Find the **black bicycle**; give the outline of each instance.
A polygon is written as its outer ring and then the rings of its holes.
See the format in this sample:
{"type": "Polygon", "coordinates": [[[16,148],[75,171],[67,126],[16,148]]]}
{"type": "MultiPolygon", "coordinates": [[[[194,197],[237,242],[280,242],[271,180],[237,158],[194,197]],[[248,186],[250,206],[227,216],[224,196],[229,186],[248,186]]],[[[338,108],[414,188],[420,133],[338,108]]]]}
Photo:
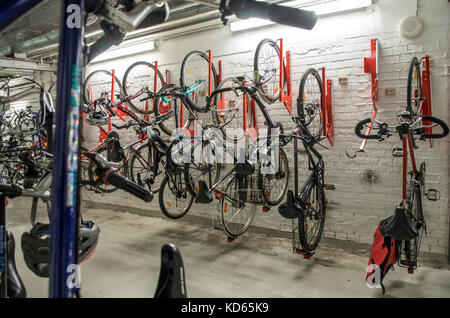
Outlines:
{"type": "Polygon", "coordinates": [[[290,188],[287,193],[287,199],[285,203],[279,206],[279,212],[281,216],[292,220],[293,246],[293,252],[304,255],[305,258],[312,256],[320,241],[323,233],[326,215],[326,210],[325,189],[333,190],[335,186],[324,183],[324,170],[325,168],[322,155],[313,147],[320,142],[312,135],[307,127],[304,117],[294,117],[298,128],[292,133],[286,135],[286,138],[293,138],[294,150],[294,192],[290,188]],[[298,140],[301,140],[306,154],[308,158],[308,169],[311,171],[305,182],[299,190],[298,152],[299,154],[298,140]]]}

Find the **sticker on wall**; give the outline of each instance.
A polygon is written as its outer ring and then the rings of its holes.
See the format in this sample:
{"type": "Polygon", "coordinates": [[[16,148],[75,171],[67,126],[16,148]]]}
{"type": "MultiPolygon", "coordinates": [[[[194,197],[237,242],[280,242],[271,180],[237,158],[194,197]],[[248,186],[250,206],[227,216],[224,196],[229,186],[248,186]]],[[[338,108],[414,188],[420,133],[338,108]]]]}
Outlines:
{"type": "Polygon", "coordinates": [[[417,15],[413,15],[405,18],[401,20],[398,26],[398,30],[401,36],[408,39],[414,39],[416,38],[422,33],[424,26],[423,22],[420,17],[416,16],[417,15]]]}

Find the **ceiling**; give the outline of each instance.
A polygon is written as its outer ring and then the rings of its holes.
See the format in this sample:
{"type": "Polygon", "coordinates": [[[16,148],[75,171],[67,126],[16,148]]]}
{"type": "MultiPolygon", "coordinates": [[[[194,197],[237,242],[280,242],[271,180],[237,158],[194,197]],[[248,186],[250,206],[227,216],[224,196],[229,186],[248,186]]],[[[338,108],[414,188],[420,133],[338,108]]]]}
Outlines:
{"type": "MultiPolygon", "coordinates": [[[[45,0],[5,29],[0,32],[0,79],[20,75],[32,75],[33,70],[56,70],[56,64],[58,55],[59,33],[61,6],[62,0],[45,0]]],[[[132,39],[145,36],[155,40],[165,39],[203,30],[221,27],[220,14],[218,7],[220,0],[167,0],[170,10],[169,19],[164,23],[126,34],[125,40],[132,39]]],[[[86,22],[85,37],[87,44],[91,44],[104,34],[99,25],[101,20],[92,15],[88,17],[86,22]]],[[[286,2],[284,1],[264,0],[268,2],[286,2]]],[[[109,2],[117,2],[117,0],[105,0],[109,2]]]]}
{"type": "MultiPolygon", "coordinates": [[[[0,58],[17,58],[38,61],[49,61],[54,60],[57,56],[59,29],[59,25],[61,6],[62,0],[46,0],[31,10],[0,33],[0,58]]],[[[167,28],[178,28],[183,25],[174,23],[191,17],[190,24],[194,19],[199,21],[207,19],[218,18],[220,14],[215,5],[209,3],[214,3],[214,0],[208,1],[188,1],[170,0],[168,2],[170,10],[169,18],[165,23],[158,26],[155,33],[163,31],[167,28]]],[[[103,34],[99,25],[100,20],[93,16],[89,16],[87,22],[85,33],[87,42],[90,43],[94,41],[103,34]]],[[[151,27],[144,33],[148,34],[152,32],[151,27]]]]}

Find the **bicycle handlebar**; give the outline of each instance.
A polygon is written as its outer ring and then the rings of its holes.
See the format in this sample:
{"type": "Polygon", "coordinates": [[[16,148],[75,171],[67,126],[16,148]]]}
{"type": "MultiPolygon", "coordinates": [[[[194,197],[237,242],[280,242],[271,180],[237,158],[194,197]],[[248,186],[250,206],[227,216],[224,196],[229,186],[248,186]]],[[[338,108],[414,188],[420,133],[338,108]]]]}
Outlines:
{"type": "Polygon", "coordinates": [[[405,123],[393,127],[384,122],[379,122],[379,121],[368,118],[361,121],[355,126],[355,134],[359,137],[363,139],[373,139],[384,140],[383,136],[388,137],[395,133],[401,133],[404,129],[409,130],[413,133],[411,134],[420,135],[424,139],[435,139],[442,138],[448,135],[449,131],[447,124],[443,121],[435,117],[429,116],[421,116],[422,126],[415,128],[414,127],[420,119],[411,124],[409,123],[405,123]],[[442,128],[442,133],[432,133],[430,134],[426,132],[427,128],[432,128],[430,127],[423,126],[423,122],[430,122],[434,123],[438,125],[442,128]],[[365,126],[374,129],[378,130],[378,133],[370,135],[362,132],[365,126]],[[368,126],[369,123],[373,123],[372,126],[368,126]],[[373,124],[378,124],[375,128],[373,124]]]}
{"type": "Polygon", "coordinates": [[[231,0],[228,8],[240,19],[246,19],[252,17],[265,19],[285,25],[311,30],[314,26],[317,20],[317,16],[315,12],[263,2],[251,0],[231,0]]]}
{"type": "Polygon", "coordinates": [[[151,121],[149,122],[144,119],[140,119],[139,121],[128,121],[130,122],[123,124],[125,125],[117,125],[113,123],[112,124],[113,127],[119,130],[123,129],[127,129],[132,126],[138,125],[142,127],[154,126],[164,121],[173,116],[174,116],[174,112],[175,111],[171,110],[164,114],[156,117],[151,121]]]}
{"type": "Polygon", "coordinates": [[[109,183],[120,189],[121,189],[141,199],[146,202],[152,201],[153,197],[153,193],[141,186],[131,181],[120,175],[106,159],[101,154],[91,153],[88,152],[83,154],[96,164],[96,168],[95,173],[105,184],[109,183]]]}
{"type": "Polygon", "coordinates": [[[0,193],[12,199],[21,195],[23,190],[22,187],[13,184],[9,185],[4,184],[0,184],[0,193]]]}
{"type": "Polygon", "coordinates": [[[141,199],[146,202],[152,201],[153,197],[153,193],[133,182],[120,175],[117,171],[113,170],[115,171],[110,172],[105,179],[106,182],[135,196],[141,199]]]}

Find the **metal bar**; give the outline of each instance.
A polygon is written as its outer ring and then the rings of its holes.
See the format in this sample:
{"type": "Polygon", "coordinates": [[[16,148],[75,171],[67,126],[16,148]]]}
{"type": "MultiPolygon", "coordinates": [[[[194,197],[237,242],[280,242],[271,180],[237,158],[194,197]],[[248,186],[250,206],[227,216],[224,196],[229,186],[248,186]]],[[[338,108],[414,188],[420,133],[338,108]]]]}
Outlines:
{"type": "Polygon", "coordinates": [[[322,117],[323,131],[323,135],[326,136],[327,136],[327,111],[326,86],[325,71],[325,67],[322,67],[321,72],[322,70],[322,96],[324,96],[324,98],[322,100],[322,106],[321,104],[322,109],[323,119],[322,117]]]}
{"type": "Polygon", "coordinates": [[[414,175],[415,173],[416,175],[418,171],[417,170],[416,162],[415,158],[414,149],[413,145],[411,132],[409,132],[407,138],[409,148],[410,152],[412,167],[414,175]]]}
{"type": "Polygon", "coordinates": [[[408,155],[407,146],[407,137],[405,136],[403,136],[402,141],[403,152],[402,171],[402,202],[405,202],[406,198],[407,187],[406,182],[407,184],[407,153],[408,155]]]}
{"type": "Polygon", "coordinates": [[[280,66],[279,85],[279,101],[282,101],[283,89],[283,78],[284,74],[283,69],[283,39],[281,38],[279,39],[280,43],[280,66]]]}
{"type": "Polygon", "coordinates": [[[211,50],[208,50],[208,62],[209,66],[208,71],[208,96],[211,96],[211,92],[212,78],[212,54],[211,50]]]}
{"type": "Polygon", "coordinates": [[[17,59],[7,58],[0,58],[0,68],[11,69],[24,69],[28,70],[47,71],[51,71],[53,72],[57,71],[57,65],[53,64],[44,63],[40,63],[31,61],[26,61],[17,59]]]}
{"type": "Polygon", "coordinates": [[[70,281],[69,275],[73,275],[73,268],[69,267],[77,263],[77,242],[78,216],[77,206],[78,152],[78,139],[81,95],[81,79],[83,64],[83,47],[84,27],[82,23],[79,27],[71,27],[66,23],[72,11],[67,9],[69,5],[78,7],[83,16],[85,11],[84,6],[85,0],[64,0],[62,7],[62,16],[60,28],[60,39],[57,84],[57,95],[56,126],[54,144],[54,155],[52,197],[52,206],[50,218],[50,231],[51,235],[50,254],[50,278],[49,285],[50,289],[49,296],[53,298],[72,298],[75,291],[76,286],[67,286],[70,281]]]}
{"type": "Polygon", "coordinates": [[[6,223],[6,203],[5,205],[6,196],[2,193],[0,196],[0,255],[0,298],[7,298],[7,246],[6,223]]]}

